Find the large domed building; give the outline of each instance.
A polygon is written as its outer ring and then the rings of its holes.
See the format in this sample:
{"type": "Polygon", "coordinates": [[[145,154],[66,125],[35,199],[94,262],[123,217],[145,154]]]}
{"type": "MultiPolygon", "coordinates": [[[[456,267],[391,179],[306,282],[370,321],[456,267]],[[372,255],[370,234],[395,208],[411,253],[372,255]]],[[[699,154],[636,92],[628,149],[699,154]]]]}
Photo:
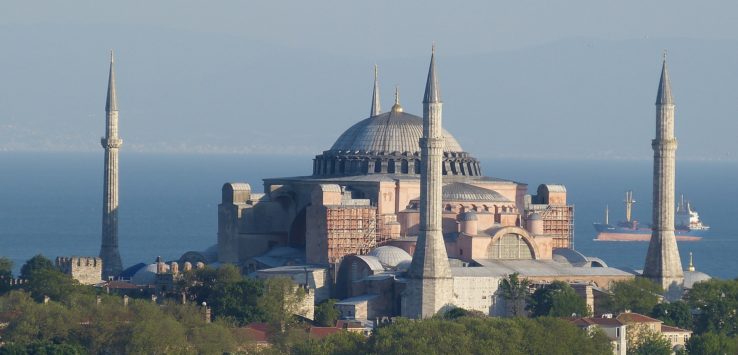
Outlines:
{"type": "MultiPolygon", "coordinates": [[[[265,278],[283,274],[316,289],[316,303],[324,297],[359,297],[341,305],[355,313],[357,304],[372,308],[374,316],[399,314],[398,295],[405,287],[404,276],[410,266],[420,232],[421,168],[422,160],[420,142],[424,134],[424,119],[403,110],[396,92],[394,106],[387,112],[381,111],[376,75],[370,115],[345,130],[330,148],[314,157],[312,175],[263,179],[264,191],[256,194],[248,183],[224,183],[221,203],[218,207],[218,262],[237,263],[247,271],[265,278]],[[305,268],[290,263],[300,258],[274,258],[274,251],[286,248],[304,254],[305,268]]],[[[444,141],[441,159],[442,193],[441,199],[442,233],[454,281],[454,292],[459,295],[456,304],[491,314],[499,313],[499,306],[492,304],[494,297],[478,297],[480,292],[495,294],[500,277],[516,271],[542,283],[556,279],[597,283],[606,288],[611,280],[631,278],[631,274],[605,267],[577,266],[564,257],[572,244],[573,207],[567,203],[564,185],[548,184],[540,185],[534,194],[529,194],[527,185],[516,181],[483,176],[480,162],[464,149],[449,131],[441,130],[444,141]]]]}

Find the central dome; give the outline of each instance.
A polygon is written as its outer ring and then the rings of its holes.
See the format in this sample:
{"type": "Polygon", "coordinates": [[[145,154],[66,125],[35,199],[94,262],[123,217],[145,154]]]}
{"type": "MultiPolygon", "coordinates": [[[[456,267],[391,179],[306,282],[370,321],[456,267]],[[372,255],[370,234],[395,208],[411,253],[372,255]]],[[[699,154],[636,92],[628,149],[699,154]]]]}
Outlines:
{"type": "MultiPolygon", "coordinates": [[[[340,151],[369,152],[390,154],[395,152],[415,154],[420,152],[419,139],[422,138],[423,128],[422,118],[405,112],[393,110],[360,121],[341,134],[330,150],[336,152],[340,151]]],[[[444,129],[443,134],[445,141],[444,152],[464,152],[458,142],[449,132],[444,129]]]]}

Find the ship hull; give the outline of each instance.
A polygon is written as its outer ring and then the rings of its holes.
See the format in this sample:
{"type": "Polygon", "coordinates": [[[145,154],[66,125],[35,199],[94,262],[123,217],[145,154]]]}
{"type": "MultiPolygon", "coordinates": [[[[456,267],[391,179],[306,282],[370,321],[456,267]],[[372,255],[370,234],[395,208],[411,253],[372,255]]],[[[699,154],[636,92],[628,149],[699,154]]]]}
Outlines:
{"type": "MultiPolygon", "coordinates": [[[[652,230],[649,228],[629,228],[595,223],[594,226],[598,233],[594,241],[636,241],[647,242],[651,240],[652,230]]],[[[688,230],[676,229],[675,234],[677,241],[698,241],[702,239],[707,230],[688,230]]]]}

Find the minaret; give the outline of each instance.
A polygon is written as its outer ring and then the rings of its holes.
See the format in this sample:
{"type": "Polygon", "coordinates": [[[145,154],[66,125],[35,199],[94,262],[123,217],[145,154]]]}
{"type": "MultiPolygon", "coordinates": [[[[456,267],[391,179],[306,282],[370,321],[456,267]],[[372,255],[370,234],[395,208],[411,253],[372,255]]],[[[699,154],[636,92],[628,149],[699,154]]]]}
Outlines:
{"type": "Polygon", "coordinates": [[[101,144],[105,151],[104,174],[103,210],[102,223],[102,241],[100,255],[103,261],[103,278],[116,277],[122,270],[122,264],[118,248],[118,207],[119,203],[118,192],[118,154],[122,141],[118,135],[118,110],[115,81],[114,60],[113,53],[111,49],[109,77],[106,106],[106,132],[105,137],[101,139],[101,144]]]}
{"type": "Polygon", "coordinates": [[[654,152],[653,179],[653,212],[652,235],[647,253],[643,276],[651,279],[661,285],[667,293],[667,298],[672,299],[681,297],[681,290],[684,280],[684,276],[674,230],[675,226],[675,154],[677,147],[677,142],[674,135],[675,105],[672,97],[669,76],[666,61],[666,54],[664,53],[661,75],[656,102],[656,134],[651,146],[654,152]]]}
{"type": "Polygon", "coordinates": [[[442,233],[442,157],[444,145],[444,139],[442,135],[442,106],[435,66],[435,47],[431,58],[423,104],[423,136],[420,140],[422,166],[420,184],[420,227],[416,247],[408,274],[409,280],[402,302],[402,315],[411,318],[429,318],[452,302],[453,284],[446,249],[442,233]]]}
{"type": "Polygon", "coordinates": [[[375,63],[374,70],[374,85],[373,89],[371,109],[370,113],[370,117],[378,116],[381,112],[380,98],[378,78],[378,68],[375,63]]]}

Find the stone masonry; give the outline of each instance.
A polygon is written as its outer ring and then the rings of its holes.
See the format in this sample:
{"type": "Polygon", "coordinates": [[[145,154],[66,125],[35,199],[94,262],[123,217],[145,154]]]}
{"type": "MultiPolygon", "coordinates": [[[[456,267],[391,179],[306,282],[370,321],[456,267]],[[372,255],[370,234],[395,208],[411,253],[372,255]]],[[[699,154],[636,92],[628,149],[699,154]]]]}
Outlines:
{"type": "Polygon", "coordinates": [[[104,261],[103,278],[116,277],[122,270],[122,264],[118,248],[118,209],[119,205],[118,186],[118,160],[119,152],[122,142],[118,135],[118,109],[115,83],[114,58],[111,50],[109,77],[106,106],[106,135],[101,140],[101,144],[105,151],[104,176],[103,212],[102,221],[102,239],[100,257],[104,261]]]}
{"type": "Polygon", "coordinates": [[[435,49],[431,58],[423,104],[424,109],[423,120],[423,137],[420,141],[421,151],[420,230],[409,273],[408,284],[402,299],[402,315],[411,318],[426,318],[431,317],[448,305],[452,301],[453,282],[442,232],[442,157],[444,145],[444,139],[441,132],[442,116],[442,105],[435,67],[435,49]]]}
{"type": "Polygon", "coordinates": [[[663,287],[667,292],[667,298],[680,298],[684,280],[684,276],[674,230],[675,226],[675,154],[677,147],[677,141],[674,135],[675,114],[674,116],[675,105],[671,93],[670,81],[665,56],[664,57],[656,104],[656,135],[651,144],[654,152],[653,181],[653,231],[648,250],[644,269],[643,276],[652,279],[663,287]]]}

